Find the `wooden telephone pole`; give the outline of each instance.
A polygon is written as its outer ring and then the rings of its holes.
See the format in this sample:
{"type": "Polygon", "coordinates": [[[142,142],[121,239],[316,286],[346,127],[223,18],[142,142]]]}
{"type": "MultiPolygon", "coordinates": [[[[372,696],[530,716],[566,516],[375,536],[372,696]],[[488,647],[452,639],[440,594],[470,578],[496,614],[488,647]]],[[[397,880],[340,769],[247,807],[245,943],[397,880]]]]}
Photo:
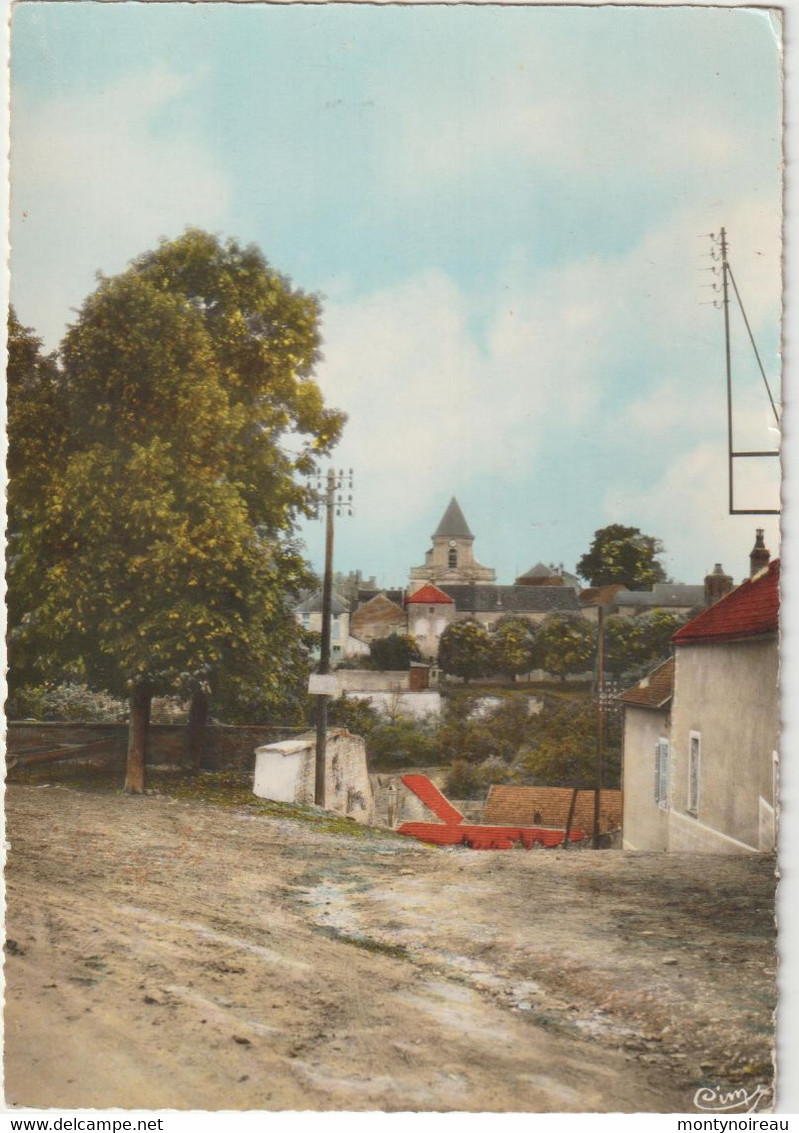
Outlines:
{"type": "MultiPolygon", "coordinates": [[[[348,515],[353,515],[351,491],[345,500],[343,493],[347,487],[352,488],[352,468],[347,475],[342,469],[337,473],[332,468],[328,471],[325,492],[319,491],[318,504],[325,508],[325,559],[322,594],[322,616],[320,658],[318,674],[323,677],[330,673],[334,531],[334,514],[341,515],[345,509],[348,515]]],[[[324,809],[326,793],[326,740],[329,691],[317,691],[315,779],[314,802],[324,809]]],[[[319,682],[323,688],[327,682],[319,682]]]]}

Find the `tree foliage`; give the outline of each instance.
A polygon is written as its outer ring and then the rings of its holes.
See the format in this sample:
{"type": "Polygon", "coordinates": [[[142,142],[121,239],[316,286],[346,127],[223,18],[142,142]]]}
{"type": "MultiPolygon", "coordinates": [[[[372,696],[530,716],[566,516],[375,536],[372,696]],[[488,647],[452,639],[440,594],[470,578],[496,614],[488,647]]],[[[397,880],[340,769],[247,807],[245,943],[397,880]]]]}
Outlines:
{"type": "Polygon", "coordinates": [[[41,492],[21,524],[22,502],[32,495],[26,473],[21,474],[10,585],[17,602],[11,639],[17,659],[48,679],[67,664],[78,664],[89,682],[112,690],[211,692],[215,685],[229,704],[274,701],[286,671],[297,671],[304,664],[302,634],[287,611],[287,599],[308,581],[305,565],[292,538],[293,525],[308,501],[294,474],[306,474],[337,439],[344,417],[326,408],[310,374],[319,349],[318,304],[271,269],[259,251],[191,230],[138,259],[121,276],[102,278],[64,338],[60,374],[37,351],[35,341],[16,330],[16,350],[25,370],[11,425],[14,452],[40,451],[41,492]],[[57,438],[44,472],[44,444],[33,428],[39,404],[60,406],[63,428],[43,422],[57,438]]]}
{"type": "Polygon", "coordinates": [[[536,635],[534,655],[537,666],[554,675],[564,678],[568,675],[580,674],[592,668],[596,646],[596,627],[579,615],[552,614],[539,628],[536,635]]]}
{"type": "Polygon", "coordinates": [[[631,590],[650,589],[654,583],[667,580],[665,570],[657,558],[665,549],[659,539],[643,534],[639,528],[613,524],[596,531],[588,552],[581,557],[577,565],[577,573],[589,581],[591,586],[602,586],[617,583],[631,590]]]}
{"type": "Polygon", "coordinates": [[[370,663],[373,668],[379,670],[404,670],[409,668],[412,662],[421,662],[421,655],[414,636],[394,633],[385,637],[375,639],[370,645],[370,663]]]}
{"type": "Polygon", "coordinates": [[[534,667],[535,627],[528,619],[510,614],[502,617],[491,626],[490,633],[493,650],[493,667],[495,671],[511,678],[527,672],[534,667]]]}
{"type": "MultiPolygon", "coordinates": [[[[583,700],[549,707],[535,720],[535,735],[530,745],[520,758],[524,781],[545,785],[592,787],[596,780],[599,716],[597,704],[592,700],[583,700]]],[[[604,718],[605,738],[603,781],[605,787],[618,787],[620,782],[620,759],[621,739],[618,718],[609,712],[604,718]]]]}
{"type": "Polygon", "coordinates": [[[636,617],[613,616],[607,619],[605,625],[605,668],[613,674],[632,674],[653,668],[669,656],[672,636],[686,619],[680,615],[665,610],[655,610],[650,613],[636,617]]]}
{"type": "Polygon", "coordinates": [[[438,662],[440,667],[445,673],[462,678],[467,681],[485,675],[491,671],[494,659],[491,639],[487,631],[476,621],[470,619],[449,624],[440,636],[438,662]]]}

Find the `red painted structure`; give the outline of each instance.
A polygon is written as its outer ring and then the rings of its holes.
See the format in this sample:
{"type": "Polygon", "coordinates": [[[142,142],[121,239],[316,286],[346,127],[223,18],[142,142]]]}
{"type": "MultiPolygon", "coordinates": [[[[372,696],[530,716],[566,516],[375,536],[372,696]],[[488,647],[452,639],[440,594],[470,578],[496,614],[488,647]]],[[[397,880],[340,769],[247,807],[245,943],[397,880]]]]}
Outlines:
{"type": "MultiPolygon", "coordinates": [[[[510,849],[518,841],[528,850],[536,844],[549,848],[562,844],[566,837],[566,829],[518,826],[500,826],[466,823],[463,816],[425,775],[411,774],[402,777],[402,782],[440,819],[442,823],[406,822],[398,828],[397,833],[438,845],[465,845],[473,849],[510,849]]],[[[583,830],[570,830],[569,841],[583,840],[586,836],[583,830]]]]}

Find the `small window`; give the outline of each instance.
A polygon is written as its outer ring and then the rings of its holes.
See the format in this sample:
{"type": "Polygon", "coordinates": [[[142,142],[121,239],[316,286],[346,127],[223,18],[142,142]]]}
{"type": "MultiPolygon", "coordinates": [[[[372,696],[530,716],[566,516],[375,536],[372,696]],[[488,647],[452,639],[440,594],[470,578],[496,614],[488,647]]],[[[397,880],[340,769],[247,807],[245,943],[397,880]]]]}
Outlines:
{"type": "Polygon", "coordinates": [[[429,606],[428,609],[429,614],[431,615],[435,614],[435,607],[433,606],[429,606]]]}
{"type": "Polygon", "coordinates": [[[689,735],[688,782],[687,812],[695,816],[698,816],[700,784],[701,758],[701,738],[700,733],[691,731],[689,735]]]}
{"type": "Polygon", "coordinates": [[[655,775],[654,796],[656,804],[665,809],[668,805],[669,777],[669,742],[667,738],[660,737],[655,746],[655,775]]]}
{"type": "Polygon", "coordinates": [[[457,553],[457,549],[451,548],[448,553],[448,564],[449,568],[456,568],[458,564],[457,553]]]}

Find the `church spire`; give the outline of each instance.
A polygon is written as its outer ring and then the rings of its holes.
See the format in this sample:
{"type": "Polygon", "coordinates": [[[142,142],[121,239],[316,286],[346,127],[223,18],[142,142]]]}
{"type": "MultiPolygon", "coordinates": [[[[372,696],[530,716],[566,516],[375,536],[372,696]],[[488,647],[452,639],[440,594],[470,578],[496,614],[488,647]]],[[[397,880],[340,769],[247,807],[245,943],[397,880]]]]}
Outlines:
{"type": "Polygon", "coordinates": [[[455,497],[453,496],[432,538],[437,539],[474,539],[459,505],[455,497]]]}

